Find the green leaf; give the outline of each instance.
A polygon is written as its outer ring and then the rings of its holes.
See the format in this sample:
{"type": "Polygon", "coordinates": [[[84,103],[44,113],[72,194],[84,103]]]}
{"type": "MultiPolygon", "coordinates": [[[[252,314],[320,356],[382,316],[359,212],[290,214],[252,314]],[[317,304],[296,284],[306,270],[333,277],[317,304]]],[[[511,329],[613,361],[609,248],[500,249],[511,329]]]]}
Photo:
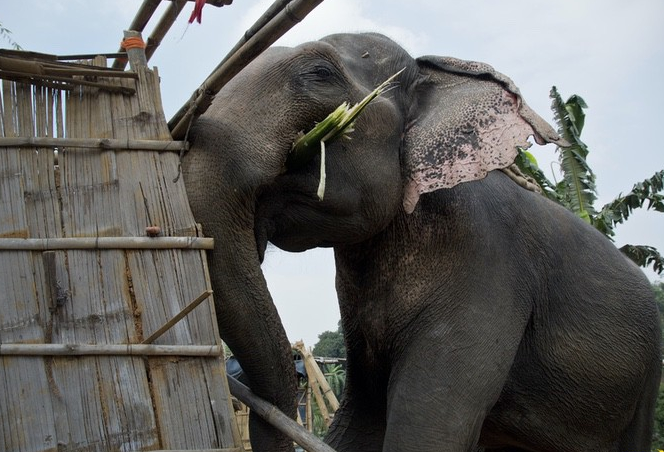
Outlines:
{"type": "Polygon", "coordinates": [[[664,271],[664,259],[655,247],[640,245],[629,245],[629,244],[619,248],[624,254],[638,265],[642,267],[647,267],[652,265],[655,272],[661,275],[664,271]]]}
{"type": "Polygon", "coordinates": [[[594,223],[597,228],[609,236],[614,235],[613,230],[616,225],[624,222],[635,209],[643,208],[647,200],[648,203],[645,209],[651,209],[660,212],[664,212],[664,196],[660,193],[664,188],[664,170],[660,170],[650,178],[638,183],[633,186],[632,190],[625,195],[621,194],[609,203],[605,204],[595,217],[594,223]]]}
{"type": "Polygon", "coordinates": [[[590,223],[596,212],[593,205],[597,197],[594,174],[587,163],[588,147],[581,141],[580,136],[585,120],[585,115],[583,111],[587,106],[584,100],[579,96],[571,96],[567,102],[563,101],[555,86],[551,89],[552,107],[555,119],[559,127],[558,132],[571,145],[565,148],[557,147],[563,178],[561,189],[557,192],[561,195],[562,203],[581,218],[590,223]]]}
{"type": "Polygon", "coordinates": [[[532,154],[524,149],[519,147],[517,150],[517,156],[515,160],[516,164],[523,173],[531,178],[539,185],[542,190],[542,194],[553,201],[562,204],[562,201],[553,182],[550,181],[539,167],[535,158],[532,154]]]}
{"type": "Polygon", "coordinates": [[[355,121],[360,114],[369,103],[385,91],[385,90],[394,79],[403,72],[404,68],[390,77],[377,87],[360,101],[350,108],[348,102],[344,102],[339,106],[323,120],[317,124],[308,132],[299,136],[294,143],[291,152],[286,161],[287,170],[302,166],[312,158],[319,150],[321,141],[330,141],[351,132],[355,121]]]}

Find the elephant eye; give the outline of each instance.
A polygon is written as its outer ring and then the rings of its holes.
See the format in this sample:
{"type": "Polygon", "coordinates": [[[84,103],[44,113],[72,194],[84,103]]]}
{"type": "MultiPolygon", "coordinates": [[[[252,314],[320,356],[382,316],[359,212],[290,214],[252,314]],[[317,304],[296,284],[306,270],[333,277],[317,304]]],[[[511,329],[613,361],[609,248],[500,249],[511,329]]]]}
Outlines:
{"type": "Polygon", "coordinates": [[[323,80],[328,79],[332,77],[333,73],[331,69],[329,67],[323,66],[317,66],[313,69],[312,74],[323,80]]]}

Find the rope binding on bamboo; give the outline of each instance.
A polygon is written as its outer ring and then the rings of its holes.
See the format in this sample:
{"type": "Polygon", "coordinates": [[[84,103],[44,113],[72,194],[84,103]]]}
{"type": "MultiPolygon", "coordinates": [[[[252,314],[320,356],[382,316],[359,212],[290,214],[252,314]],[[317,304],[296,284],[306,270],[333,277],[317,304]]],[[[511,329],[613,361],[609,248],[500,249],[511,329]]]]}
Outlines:
{"type": "Polygon", "coordinates": [[[126,50],[137,49],[146,49],[147,45],[139,35],[134,37],[128,37],[121,41],[121,48],[126,50]]]}

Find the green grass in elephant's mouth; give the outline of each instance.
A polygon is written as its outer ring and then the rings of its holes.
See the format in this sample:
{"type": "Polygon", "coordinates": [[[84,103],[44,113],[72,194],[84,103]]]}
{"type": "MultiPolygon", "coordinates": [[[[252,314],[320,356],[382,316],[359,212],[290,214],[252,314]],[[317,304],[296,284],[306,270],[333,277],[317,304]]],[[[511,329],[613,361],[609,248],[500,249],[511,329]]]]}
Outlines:
{"type": "Polygon", "coordinates": [[[324,197],[326,182],[325,156],[326,150],[326,142],[345,137],[353,132],[355,121],[369,103],[388,89],[393,80],[405,70],[405,67],[391,76],[363,98],[362,100],[351,107],[349,102],[343,102],[323,120],[317,124],[307,133],[300,132],[292,147],[285,164],[287,170],[300,168],[308,162],[319,152],[321,156],[319,185],[317,191],[318,198],[322,201],[324,197]]]}

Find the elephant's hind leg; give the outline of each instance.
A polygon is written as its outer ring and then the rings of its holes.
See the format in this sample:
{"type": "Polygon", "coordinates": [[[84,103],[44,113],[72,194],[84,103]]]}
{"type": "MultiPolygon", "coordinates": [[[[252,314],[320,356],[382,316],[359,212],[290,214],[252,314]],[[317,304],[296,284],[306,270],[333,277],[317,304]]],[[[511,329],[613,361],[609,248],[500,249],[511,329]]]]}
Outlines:
{"type": "Polygon", "coordinates": [[[632,420],[620,439],[618,451],[631,451],[650,450],[653,428],[653,421],[659,388],[661,375],[661,367],[658,360],[646,384],[632,420]]]}

